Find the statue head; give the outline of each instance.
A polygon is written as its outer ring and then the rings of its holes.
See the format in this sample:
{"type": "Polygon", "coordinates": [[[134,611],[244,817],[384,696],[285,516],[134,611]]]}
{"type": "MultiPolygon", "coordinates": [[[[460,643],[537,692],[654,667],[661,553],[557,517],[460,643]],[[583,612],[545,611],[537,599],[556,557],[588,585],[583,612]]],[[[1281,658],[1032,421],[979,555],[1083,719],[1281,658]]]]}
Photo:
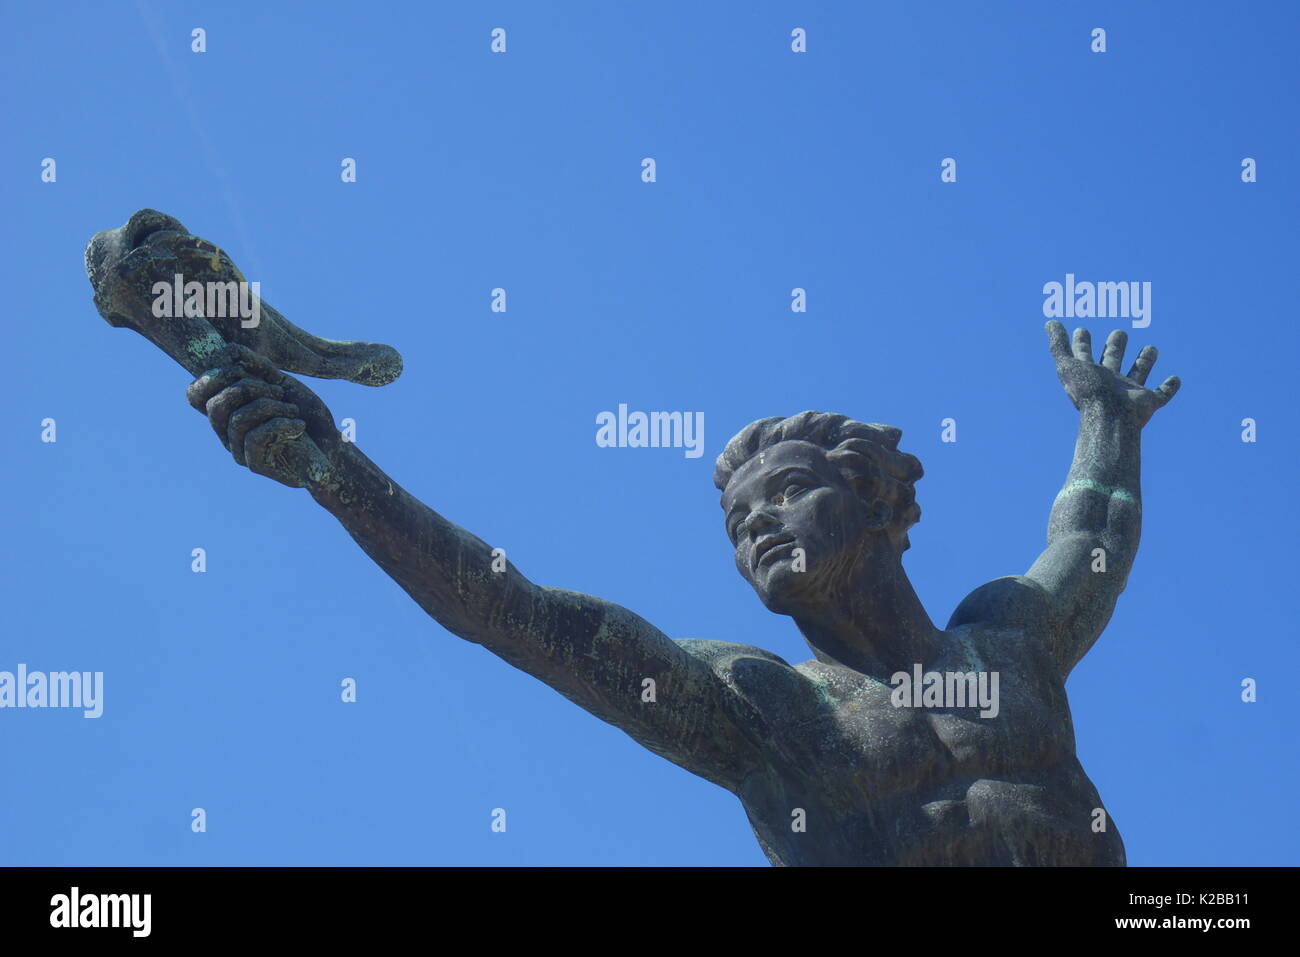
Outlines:
{"type": "Polygon", "coordinates": [[[714,483],[721,490],[727,533],[735,547],[736,567],[770,610],[789,615],[833,601],[853,583],[855,571],[866,561],[876,568],[883,561],[896,565],[909,545],[908,529],[920,519],[913,483],[924,474],[918,458],[896,450],[901,431],[894,427],[859,422],[837,414],[806,412],[788,418],[772,417],[753,422],[731,440],[717,460],[714,483]]]}

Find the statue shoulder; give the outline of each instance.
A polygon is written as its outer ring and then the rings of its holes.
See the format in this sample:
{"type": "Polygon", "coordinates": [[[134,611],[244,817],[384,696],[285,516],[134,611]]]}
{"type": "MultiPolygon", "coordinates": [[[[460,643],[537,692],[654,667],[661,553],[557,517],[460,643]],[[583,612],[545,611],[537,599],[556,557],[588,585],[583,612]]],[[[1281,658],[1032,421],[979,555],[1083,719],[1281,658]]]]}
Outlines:
{"type": "Polygon", "coordinates": [[[676,641],[678,645],[707,664],[714,674],[729,688],[768,717],[775,717],[778,713],[816,703],[820,698],[817,683],[799,667],[793,666],[776,654],[753,646],[721,641],[684,639],[676,641]]]}
{"type": "Polygon", "coordinates": [[[954,611],[946,628],[951,629],[966,625],[986,625],[1004,628],[1020,628],[1035,629],[1043,627],[1048,621],[1051,613],[1051,605],[1047,592],[1038,582],[1024,576],[1007,576],[990,581],[971,592],[954,611]]]}

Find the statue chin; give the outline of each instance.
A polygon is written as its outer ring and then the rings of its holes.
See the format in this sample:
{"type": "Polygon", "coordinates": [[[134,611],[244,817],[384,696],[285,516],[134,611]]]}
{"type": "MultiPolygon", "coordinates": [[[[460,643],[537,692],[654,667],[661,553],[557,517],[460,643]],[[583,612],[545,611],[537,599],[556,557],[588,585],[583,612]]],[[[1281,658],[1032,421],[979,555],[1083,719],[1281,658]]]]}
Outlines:
{"type": "Polygon", "coordinates": [[[842,596],[852,589],[862,574],[861,562],[879,559],[882,555],[870,550],[883,547],[881,539],[868,537],[849,549],[831,547],[829,543],[816,541],[807,549],[811,552],[828,556],[818,563],[806,562],[802,569],[797,569],[793,556],[784,555],[760,566],[753,577],[745,576],[766,608],[775,613],[794,617],[819,611],[842,601],[842,596]]]}
{"type": "Polygon", "coordinates": [[[785,557],[773,561],[769,566],[760,567],[757,576],[750,582],[766,609],[778,614],[793,615],[816,603],[815,596],[818,591],[808,571],[794,571],[792,559],[785,557]]]}

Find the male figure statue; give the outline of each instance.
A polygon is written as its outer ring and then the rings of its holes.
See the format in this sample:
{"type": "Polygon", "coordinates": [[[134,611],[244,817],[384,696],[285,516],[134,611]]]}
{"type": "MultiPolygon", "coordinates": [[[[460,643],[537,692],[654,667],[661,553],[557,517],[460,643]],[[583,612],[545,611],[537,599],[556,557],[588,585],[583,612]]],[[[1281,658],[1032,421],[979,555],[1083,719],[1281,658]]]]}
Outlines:
{"type": "Polygon", "coordinates": [[[147,208],[91,239],[85,258],[98,309],[110,323],[135,328],[196,375],[187,395],[240,465],[291,487],[301,487],[340,521],[366,553],[446,629],[528,672],[654,752],[739,796],[763,850],[774,864],[1123,865],[1123,842],[1078,761],[1064,681],[1107,624],[1132,565],[1140,533],[1139,432],[1180,387],[1173,376],[1153,391],[1144,386],[1157,354],[1149,345],[1122,376],[1126,333],[1112,332],[1097,363],[1087,330],[1076,329],[1072,345],[1059,321],[1046,325],[1058,376],[1082,417],[1074,462],[1051,511],[1047,548],[1023,576],[999,578],[973,591],[941,630],[932,623],[903,571],[901,559],[919,512],[913,493],[921,464],[897,448],[899,430],[816,412],[756,421],[731,440],[719,458],[715,476],[738,569],[770,610],[793,617],[815,657],[796,666],[753,646],[722,641],[673,640],[629,610],[592,596],[535,585],[478,539],[410,496],[340,434],[325,403],[287,370],[379,386],[400,374],[401,358],[389,346],[319,339],[294,326],[263,302],[260,323],[232,319],[220,308],[159,319],[152,297],[178,274],[232,288],[243,276],[216,246],[191,234],[174,218],[147,208]],[[645,678],[654,680],[655,701],[642,700],[645,678]]]}
{"type": "Polygon", "coordinates": [[[896,449],[900,431],[820,412],[759,420],[732,439],[718,460],[715,476],[738,569],[770,610],[793,617],[815,657],[795,666],[762,649],[724,641],[671,639],[636,614],[599,598],[533,584],[512,566],[494,572],[491,547],[409,495],[339,433],[328,409],[311,390],[242,345],[228,345],[187,392],[239,464],[289,486],[307,488],[382,569],[448,630],[528,672],[656,753],[738,795],[764,851],[773,864],[1124,865],[1126,855],[1118,832],[1076,757],[1065,679],[1104,629],[1126,581],[1140,537],[1139,440],[1141,427],[1180,387],[1175,377],[1152,391],[1144,387],[1157,350],[1143,348],[1126,377],[1120,371],[1127,335],[1113,331],[1097,364],[1087,330],[1076,330],[1072,345],[1059,322],[1046,327],[1059,377],[1082,417],[1074,463],[1051,512],[1047,548],[1023,576],[999,578],[971,592],[941,631],[928,616],[901,567],[909,529],[920,517],[912,485],[923,472],[917,459],[896,449]],[[893,677],[899,673],[998,674],[996,717],[976,705],[925,707],[897,707],[893,677]],[[655,680],[656,702],[641,700],[645,678],[655,680]]]}

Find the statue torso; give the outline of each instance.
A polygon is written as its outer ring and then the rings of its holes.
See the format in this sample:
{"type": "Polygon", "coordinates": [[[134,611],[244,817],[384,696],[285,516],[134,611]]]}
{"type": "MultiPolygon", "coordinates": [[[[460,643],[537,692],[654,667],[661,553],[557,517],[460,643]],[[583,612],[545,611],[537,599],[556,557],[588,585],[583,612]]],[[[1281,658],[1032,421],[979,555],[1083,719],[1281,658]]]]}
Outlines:
{"type": "Polygon", "coordinates": [[[760,842],[773,864],[822,864],[1123,865],[1125,852],[1115,825],[1105,815],[1105,831],[1098,831],[1101,801],[1075,757],[1073,730],[1064,688],[1034,636],[970,625],[948,630],[941,658],[922,663],[924,672],[998,672],[998,715],[980,718],[980,708],[894,707],[892,685],[848,669],[811,660],[793,668],[774,655],[750,647],[709,642],[708,656],[716,673],[736,692],[766,762],[736,789],[760,842]]]}

